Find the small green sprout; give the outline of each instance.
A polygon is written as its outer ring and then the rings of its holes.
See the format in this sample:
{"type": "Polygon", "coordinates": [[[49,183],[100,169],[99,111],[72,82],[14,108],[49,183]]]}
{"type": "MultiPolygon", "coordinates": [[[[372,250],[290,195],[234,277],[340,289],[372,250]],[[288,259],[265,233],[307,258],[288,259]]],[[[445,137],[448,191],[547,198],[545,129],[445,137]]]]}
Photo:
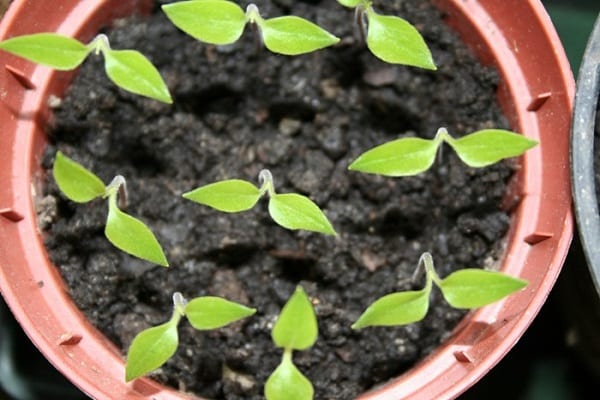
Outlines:
{"type": "Polygon", "coordinates": [[[117,204],[117,196],[120,195],[119,200],[122,205],[126,203],[126,186],[125,179],[119,175],[107,186],[94,174],[59,151],[56,156],[53,168],[53,176],[59,188],[66,197],[75,202],[84,203],[91,201],[99,197],[108,198],[108,215],[105,228],[105,234],[108,240],[116,247],[125,252],[145,260],[164,266],[168,266],[168,262],[160,245],[154,235],[144,223],[120,210],[117,204]]]}
{"type": "Polygon", "coordinates": [[[59,70],[72,70],[79,66],[90,53],[103,54],[105,63],[105,71],[113,83],[122,88],[133,93],[149,97],[170,104],[172,100],[167,87],[157,70],[147,58],[139,52],[134,50],[111,50],[107,36],[102,33],[86,45],[72,38],[53,33],[38,33],[29,35],[19,36],[0,42],[0,49],[39,64],[59,70]]]}
{"type": "Polygon", "coordinates": [[[361,36],[370,50],[375,56],[388,63],[409,65],[431,70],[437,70],[430,51],[423,38],[416,28],[404,19],[393,16],[380,15],[374,11],[371,0],[336,0],[343,6],[355,9],[356,19],[361,36]]]}
{"type": "Polygon", "coordinates": [[[245,13],[241,7],[232,2],[224,0],[193,0],[173,3],[161,6],[164,12],[174,25],[198,40],[209,43],[219,45],[231,44],[239,39],[247,23],[256,24],[261,34],[262,40],[266,48],[273,52],[288,55],[297,55],[307,53],[327,47],[337,43],[339,39],[313,23],[299,17],[289,16],[267,19],[262,18],[256,5],[249,4],[245,13]]]}
{"type": "Polygon", "coordinates": [[[395,326],[413,323],[422,320],[428,311],[429,299],[433,283],[439,287],[446,301],[453,307],[461,309],[469,309],[481,307],[490,304],[526,287],[528,282],[499,272],[476,269],[464,269],[457,271],[442,279],[435,272],[431,254],[426,252],[421,257],[415,275],[424,267],[426,275],[426,283],[423,289],[414,291],[398,292],[381,297],[371,304],[352,326],[353,329],[359,329],[371,326],[395,326]]]}
{"type": "Polygon", "coordinates": [[[246,211],[254,207],[262,196],[266,193],[269,197],[268,209],[271,216],[276,223],[285,228],[293,230],[302,229],[332,235],[337,235],[328,219],[317,205],[307,197],[293,193],[279,194],[275,192],[272,175],[269,170],[262,170],[259,174],[260,188],[247,181],[235,179],[221,181],[203,186],[183,194],[185,198],[221,211],[231,213],[246,211]]]}
{"type": "Polygon", "coordinates": [[[174,355],[178,346],[178,333],[177,328],[181,317],[185,316],[193,327],[198,330],[210,330],[219,328],[254,314],[256,310],[222,298],[209,296],[195,298],[187,302],[180,292],[176,292],[173,296],[174,308],[170,320],[163,324],[149,328],[137,334],[129,347],[126,364],[126,378],[127,382],[142,376],[158,368],[174,355]]]}
{"type": "Polygon", "coordinates": [[[497,129],[488,129],[478,131],[457,139],[452,138],[445,128],[440,128],[434,139],[430,140],[419,138],[403,138],[388,142],[367,151],[350,164],[349,169],[363,172],[395,177],[416,175],[429,169],[433,163],[438,149],[444,141],[454,149],[461,160],[470,167],[479,168],[487,166],[506,158],[515,157],[536,146],[538,142],[513,132],[497,129]]]}
{"type": "Polygon", "coordinates": [[[281,362],[267,380],[265,386],[265,396],[267,400],[309,400],[313,398],[314,390],[311,383],[297,368],[293,363],[292,354],[293,350],[306,350],[313,346],[318,336],[318,327],[315,312],[309,299],[302,287],[298,286],[293,294],[283,308],[272,330],[272,338],[277,347],[283,348],[284,351],[281,362]]]}

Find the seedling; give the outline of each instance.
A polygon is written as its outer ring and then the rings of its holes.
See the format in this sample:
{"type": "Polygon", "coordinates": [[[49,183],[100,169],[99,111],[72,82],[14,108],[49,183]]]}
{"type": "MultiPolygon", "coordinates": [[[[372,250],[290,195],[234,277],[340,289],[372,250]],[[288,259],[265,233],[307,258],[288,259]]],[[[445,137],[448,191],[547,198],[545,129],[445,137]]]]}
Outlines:
{"type": "Polygon", "coordinates": [[[318,327],[315,312],[309,299],[301,286],[298,286],[293,294],[283,308],[272,330],[272,337],[276,346],[284,349],[281,363],[265,382],[265,396],[267,400],[309,400],[313,398],[314,390],[311,383],[298,369],[293,362],[291,353],[295,350],[306,350],[313,346],[318,336],[318,327]]]}
{"type": "Polygon", "coordinates": [[[181,317],[185,316],[193,327],[198,330],[210,330],[219,328],[254,314],[256,310],[222,298],[209,296],[195,298],[187,302],[180,292],[176,292],[173,296],[173,312],[169,321],[160,325],[149,328],[137,334],[129,347],[126,364],[126,381],[130,381],[147,374],[161,366],[176,353],[178,345],[178,327],[181,317]]]}
{"type": "Polygon", "coordinates": [[[355,17],[361,37],[373,54],[380,59],[388,63],[409,65],[431,70],[437,70],[430,51],[423,38],[416,28],[404,19],[394,16],[380,15],[374,11],[371,0],[337,0],[341,5],[355,9],[355,17]]]}
{"type": "Polygon", "coordinates": [[[353,329],[359,329],[371,326],[393,326],[410,324],[422,320],[428,311],[429,299],[433,284],[439,287],[446,301],[453,307],[461,309],[471,309],[480,307],[490,304],[526,287],[528,282],[499,272],[476,269],[464,269],[454,272],[442,280],[435,271],[431,254],[426,252],[421,257],[415,275],[424,269],[426,276],[425,288],[419,290],[393,293],[382,297],[373,302],[352,326],[353,329]]]}
{"type": "Polygon", "coordinates": [[[297,55],[307,53],[330,46],[337,43],[339,39],[315,24],[304,19],[294,16],[286,16],[268,19],[262,18],[256,5],[250,3],[244,13],[241,7],[232,2],[223,0],[193,0],[173,3],[161,6],[164,12],[174,25],[196,39],[205,42],[218,45],[224,45],[236,42],[242,34],[245,27],[248,23],[258,27],[265,47],[272,52],[287,55],[297,55]]]}
{"type": "Polygon", "coordinates": [[[72,70],[79,66],[90,53],[103,54],[105,70],[110,80],[118,86],[133,93],[149,97],[170,104],[172,100],[169,91],[159,73],[150,61],[138,51],[132,50],[111,50],[107,36],[102,33],[86,45],[75,39],[54,33],[38,33],[29,35],[19,36],[0,42],[0,49],[39,64],[59,70],[72,70]]]}
{"type": "Polygon", "coordinates": [[[66,197],[78,203],[87,203],[99,197],[108,198],[108,215],[105,228],[105,234],[107,238],[114,246],[127,253],[162,266],[168,266],[168,262],[160,245],[154,235],[144,223],[120,210],[117,204],[117,197],[120,193],[119,201],[123,207],[126,202],[126,185],[125,180],[121,175],[116,176],[110,184],[106,186],[97,176],[78,163],[69,158],[59,151],[56,156],[53,168],[53,176],[59,188],[66,197]]]}
{"type": "Polygon", "coordinates": [[[335,236],[335,231],[325,215],[317,205],[307,197],[295,193],[277,194],[275,190],[272,175],[269,170],[262,170],[259,174],[260,188],[247,181],[235,179],[221,181],[200,187],[184,194],[183,197],[198,203],[211,207],[220,211],[231,213],[246,211],[254,207],[260,198],[266,193],[269,197],[268,211],[275,222],[285,228],[293,230],[300,229],[318,232],[335,236]]]}
{"type": "Polygon", "coordinates": [[[479,168],[487,166],[506,158],[519,156],[532,147],[536,146],[538,142],[513,132],[497,129],[488,129],[475,132],[457,139],[452,138],[445,128],[440,128],[434,139],[429,140],[420,138],[404,138],[385,143],[367,151],[350,164],[349,169],[363,172],[395,177],[416,175],[429,169],[433,163],[438,149],[444,141],[454,149],[461,160],[470,167],[479,168]]]}

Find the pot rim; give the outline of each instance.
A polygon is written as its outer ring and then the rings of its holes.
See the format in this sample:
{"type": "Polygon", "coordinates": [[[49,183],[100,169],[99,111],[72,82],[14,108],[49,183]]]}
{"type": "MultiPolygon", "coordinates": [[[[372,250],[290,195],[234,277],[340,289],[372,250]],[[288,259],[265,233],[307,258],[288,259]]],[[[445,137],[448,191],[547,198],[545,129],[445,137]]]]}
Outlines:
{"type": "MultiPolygon", "coordinates": [[[[569,247],[572,231],[570,192],[568,174],[568,138],[573,92],[573,78],[558,38],[539,0],[520,0],[500,2],[493,0],[434,0],[448,15],[449,24],[456,28],[484,62],[503,61],[497,67],[503,79],[498,94],[506,114],[512,116],[511,123],[527,136],[539,140],[542,144],[526,153],[511,196],[517,198],[506,255],[502,261],[502,271],[530,280],[528,288],[499,302],[468,314],[451,337],[433,353],[408,372],[384,386],[362,395],[360,399],[443,399],[458,396],[492,368],[522,335],[540,309],[557,277],[569,247]],[[540,38],[531,34],[533,29],[543,34],[540,38]],[[525,39],[516,36],[524,32],[528,33],[525,39]]],[[[96,399],[178,399],[189,397],[144,378],[124,383],[124,362],[120,352],[89,323],[69,298],[61,278],[48,259],[37,227],[34,201],[40,169],[40,159],[45,143],[43,130],[49,115],[47,100],[50,95],[62,93],[72,75],[37,66],[2,52],[0,62],[7,67],[0,71],[0,119],[9,133],[0,136],[0,235],[5,239],[0,244],[0,289],[11,309],[34,343],[53,364],[87,394],[96,399]]],[[[77,0],[63,0],[62,10],[72,11],[65,21],[54,15],[56,9],[43,0],[15,0],[0,25],[0,38],[43,30],[51,30],[83,39],[90,38],[102,23],[146,6],[146,0],[105,0],[91,5],[77,0]],[[16,23],[14,17],[31,17],[31,23],[16,23]],[[95,18],[95,22],[82,26],[86,18],[95,18]]]]}

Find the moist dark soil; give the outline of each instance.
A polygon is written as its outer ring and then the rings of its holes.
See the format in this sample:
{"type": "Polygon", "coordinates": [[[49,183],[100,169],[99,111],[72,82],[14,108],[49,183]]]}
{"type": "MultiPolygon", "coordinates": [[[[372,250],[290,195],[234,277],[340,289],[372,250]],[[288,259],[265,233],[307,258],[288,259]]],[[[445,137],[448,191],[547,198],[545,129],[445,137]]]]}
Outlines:
{"type": "Polygon", "coordinates": [[[379,11],[404,17],[416,25],[430,45],[439,69],[435,72],[382,63],[370,54],[356,37],[352,12],[333,1],[257,0],[263,16],[298,15],[313,21],[343,39],[338,46],[294,58],[258,51],[250,29],[235,45],[216,47],[200,43],[174,28],[157,8],[155,15],[117,22],[108,35],[114,48],[135,48],[147,55],[162,72],[175,100],[171,106],[123,92],[107,80],[99,58],[88,59],[55,112],[44,164],[50,170],[55,152],[60,149],[109,182],[116,173],[126,176],[129,192],[128,212],[149,224],[163,246],[172,267],[162,268],[115,250],[102,234],[108,206],[101,200],[81,205],[63,198],[49,174],[46,196],[41,202],[40,224],[47,233],[47,246],[74,299],[93,324],[125,352],[135,334],[170,318],[173,292],[180,291],[188,299],[205,295],[221,296],[258,308],[256,315],[226,328],[208,332],[194,331],[185,320],[180,325],[180,345],[175,357],[151,376],[177,389],[216,399],[262,399],[263,383],[281,360],[282,351],[274,346],[269,332],[281,308],[299,283],[312,298],[319,321],[319,338],[314,348],[293,354],[297,366],[314,382],[316,399],[349,399],[406,371],[445,339],[465,313],[450,308],[435,290],[428,316],[421,322],[402,327],[350,330],[350,326],[370,303],[384,294],[421,287],[423,283],[410,281],[422,251],[432,252],[440,276],[465,267],[492,267],[502,252],[502,243],[510,218],[500,205],[512,168],[504,163],[478,170],[465,167],[447,146],[430,171],[413,178],[393,179],[347,171],[347,165],[366,149],[401,136],[432,137],[442,125],[455,137],[487,127],[508,127],[495,101],[497,74],[481,66],[442,21],[444,16],[425,0],[383,1],[379,11]],[[297,192],[308,196],[321,206],[338,232],[338,237],[282,229],[269,218],[264,201],[244,214],[225,214],[183,199],[180,194],[202,185],[232,177],[256,182],[262,168],[271,169],[278,193],[297,192]]]}

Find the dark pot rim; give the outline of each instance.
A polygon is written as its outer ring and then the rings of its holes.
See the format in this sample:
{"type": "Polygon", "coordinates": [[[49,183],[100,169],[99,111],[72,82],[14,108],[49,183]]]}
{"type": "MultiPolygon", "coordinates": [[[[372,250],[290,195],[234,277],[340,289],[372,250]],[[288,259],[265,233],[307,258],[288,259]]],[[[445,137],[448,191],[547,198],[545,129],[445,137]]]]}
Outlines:
{"type": "Polygon", "coordinates": [[[570,156],[571,160],[571,173],[574,208],[578,231],[588,268],[598,295],[600,298],[600,218],[595,180],[594,155],[594,142],[597,107],[600,94],[600,13],[588,41],[580,67],[574,104],[572,127],[570,156]]]}

